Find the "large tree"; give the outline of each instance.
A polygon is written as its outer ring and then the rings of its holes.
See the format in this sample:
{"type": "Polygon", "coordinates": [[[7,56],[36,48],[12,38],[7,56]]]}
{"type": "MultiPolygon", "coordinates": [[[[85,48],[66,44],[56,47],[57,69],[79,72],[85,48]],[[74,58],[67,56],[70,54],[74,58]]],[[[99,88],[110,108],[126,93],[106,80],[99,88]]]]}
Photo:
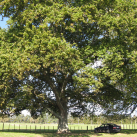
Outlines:
{"type": "MultiPolygon", "coordinates": [[[[122,0],[91,0],[93,1],[85,0],[33,0],[1,0],[0,5],[0,12],[3,17],[10,17],[8,23],[10,27],[6,30],[0,30],[1,39],[0,56],[1,60],[0,61],[1,66],[0,73],[1,82],[0,91],[1,110],[12,107],[14,108],[14,112],[17,114],[24,109],[29,109],[33,117],[36,117],[44,112],[48,112],[50,113],[59,119],[58,132],[68,132],[68,127],[67,116],[70,109],[73,116],[85,114],[89,109],[87,107],[87,103],[99,104],[105,107],[116,104],[125,97],[125,91],[131,90],[132,85],[136,80],[136,53],[136,37],[137,33],[136,28],[136,4],[134,1],[122,0]],[[120,84],[125,85],[126,90],[121,90],[118,88],[120,84]],[[94,63],[99,62],[98,61],[102,63],[96,67],[94,63]],[[133,75],[129,75],[131,70],[133,75]],[[104,100],[106,104],[104,106],[104,100]]],[[[134,87],[135,93],[136,91],[136,87],[134,87]]]]}

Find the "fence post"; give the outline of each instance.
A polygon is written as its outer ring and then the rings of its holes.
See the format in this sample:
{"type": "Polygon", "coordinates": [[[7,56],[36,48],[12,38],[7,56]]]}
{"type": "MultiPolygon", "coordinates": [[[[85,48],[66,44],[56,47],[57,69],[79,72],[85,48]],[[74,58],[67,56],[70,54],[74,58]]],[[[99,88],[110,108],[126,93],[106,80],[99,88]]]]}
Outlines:
{"type": "Polygon", "coordinates": [[[4,130],[4,121],[3,124],[2,130],[4,130]]]}
{"type": "Polygon", "coordinates": [[[35,126],[35,134],[36,132],[36,124],[35,126]]]}
{"type": "Polygon", "coordinates": [[[9,126],[8,131],[10,128],[10,123],[9,126]]]}
{"type": "Polygon", "coordinates": [[[26,126],[26,131],[27,129],[27,124],[26,126]]]}
{"type": "Polygon", "coordinates": [[[87,127],[87,133],[88,131],[88,125],[87,127]]]}
{"type": "Polygon", "coordinates": [[[15,123],[14,125],[14,132],[15,130],[15,123]]]}

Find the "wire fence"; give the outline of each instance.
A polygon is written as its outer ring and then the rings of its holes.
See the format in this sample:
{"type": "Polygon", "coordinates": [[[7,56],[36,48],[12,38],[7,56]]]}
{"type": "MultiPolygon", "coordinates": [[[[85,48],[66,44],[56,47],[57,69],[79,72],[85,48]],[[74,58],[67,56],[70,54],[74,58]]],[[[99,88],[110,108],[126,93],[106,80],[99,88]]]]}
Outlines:
{"type": "MultiPolygon", "coordinates": [[[[16,132],[14,131],[18,132],[16,131],[21,132],[56,132],[58,128],[58,125],[56,124],[34,124],[18,123],[0,123],[0,131],[8,131],[12,132],[10,131],[16,132]]],[[[91,124],[87,125],[83,124],[78,124],[76,125],[69,125],[69,130],[72,132],[84,132],[93,131],[94,129],[95,128],[101,125],[94,124],[90,125],[91,124]]],[[[136,130],[137,128],[137,124],[120,124],[122,125],[118,124],[120,125],[122,130],[127,130],[125,129],[132,130],[136,130]]]]}

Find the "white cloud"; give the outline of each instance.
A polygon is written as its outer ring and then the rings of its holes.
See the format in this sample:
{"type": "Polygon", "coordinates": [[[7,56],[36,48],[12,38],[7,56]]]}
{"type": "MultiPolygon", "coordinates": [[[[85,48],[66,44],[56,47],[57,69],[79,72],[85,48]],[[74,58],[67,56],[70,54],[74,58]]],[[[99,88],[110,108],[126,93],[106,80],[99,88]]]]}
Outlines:
{"type": "Polygon", "coordinates": [[[29,111],[28,110],[25,110],[21,111],[21,114],[25,115],[23,116],[31,115],[29,111]]]}

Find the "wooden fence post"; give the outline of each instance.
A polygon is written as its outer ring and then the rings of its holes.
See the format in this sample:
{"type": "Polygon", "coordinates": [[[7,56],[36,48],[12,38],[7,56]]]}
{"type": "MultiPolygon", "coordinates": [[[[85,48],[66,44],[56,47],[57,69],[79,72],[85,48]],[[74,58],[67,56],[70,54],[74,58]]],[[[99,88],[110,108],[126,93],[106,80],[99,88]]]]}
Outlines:
{"type": "Polygon", "coordinates": [[[35,134],[36,132],[36,124],[35,126],[35,134]]]}
{"type": "Polygon", "coordinates": [[[4,130],[4,121],[3,124],[2,130],[4,130]]]}
{"type": "Polygon", "coordinates": [[[87,133],[88,131],[88,125],[87,127],[87,133]]]}
{"type": "Polygon", "coordinates": [[[10,123],[8,129],[9,131],[10,128],[10,123]]]}
{"type": "Polygon", "coordinates": [[[14,132],[15,130],[15,123],[14,125],[14,132]]]}

